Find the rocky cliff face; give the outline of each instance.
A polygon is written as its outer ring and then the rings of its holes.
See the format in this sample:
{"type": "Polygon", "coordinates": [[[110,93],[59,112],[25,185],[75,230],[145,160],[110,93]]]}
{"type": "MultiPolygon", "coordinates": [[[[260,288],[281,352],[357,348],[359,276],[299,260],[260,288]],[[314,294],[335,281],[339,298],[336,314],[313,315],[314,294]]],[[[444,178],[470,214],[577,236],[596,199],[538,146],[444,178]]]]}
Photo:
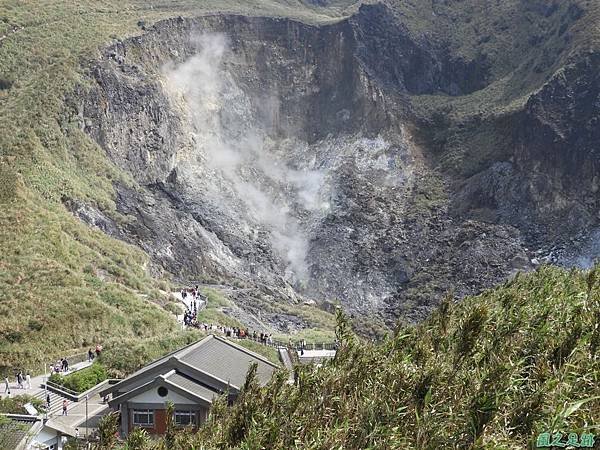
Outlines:
{"type": "Polygon", "coordinates": [[[502,160],[490,161],[489,166],[465,180],[454,196],[453,211],[462,217],[474,217],[483,210],[487,210],[491,221],[515,225],[521,230],[530,246],[539,249],[537,254],[545,262],[569,264],[582,255],[590,264],[598,255],[594,238],[586,238],[597,234],[599,202],[598,187],[598,129],[596,125],[600,117],[600,89],[596,75],[600,60],[597,54],[592,53],[581,57],[556,73],[537,91],[529,96],[523,108],[512,112],[496,122],[507,142],[502,160]]]}
{"type": "Polygon", "coordinates": [[[462,178],[440,167],[432,139],[441,123],[414,118],[408,97],[421,94],[468,95],[491,83],[490,62],[482,55],[467,59],[408,31],[386,6],[363,6],[355,16],[334,24],[312,26],[286,19],[216,15],[187,19],[179,18],[158,23],[140,36],[112,44],[88,70],[92,83],[81,89],[73,105],[86,131],[134,181],[116,186],[118,209],[128,220],[117,222],[89,205],[69,205],[81,218],[122,239],[139,245],[153,257],[155,271],[167,271],[182,279],[220,278],[241,281],[254,288],[242,304],[258,292],[278,300],[297,301],[300,295],[322,300],[340,299],[350,311],[381,314],[386,320],[420,318],[451,286],[459,296],[490,286],[517,270],[531,268],[524,239],[539,240],[548,218],[566,214],[573,204],[580,208],[570,233],[594,222],[591,210],[597,207],[597,165],[593,145],[598,114],[597,83],[592,74],[598,62],[592,57],[555,78],[529,100],[522,110],[499,121],[509,122],[514,151],[497,153],[476,173],[462,178]],[[579,176],[583,182],[566,182],[579,176]]]}

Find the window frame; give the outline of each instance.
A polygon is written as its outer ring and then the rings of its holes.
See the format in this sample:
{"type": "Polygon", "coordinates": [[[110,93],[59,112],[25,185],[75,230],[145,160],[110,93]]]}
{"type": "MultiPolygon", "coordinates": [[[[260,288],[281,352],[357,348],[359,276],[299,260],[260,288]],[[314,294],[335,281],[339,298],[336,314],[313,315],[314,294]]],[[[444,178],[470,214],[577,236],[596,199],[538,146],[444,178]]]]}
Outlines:
{"type": "Polygon", "coordinates": [[[140,427],[149,428],[153,428],[155,423],[155,411],[152,409],[132,409],[132,422],[133,426],[140,427]],[[136,422],[136,414],[144,415],[148,415],[149,423],[142,423],[136,422]]]}
{"type": "Polygon", "coordinates": [[[175,410],[173,413],[173,419],[175,426],[180,427],[197,426],[197,416],[196,411],[190,410],[175,410]],[[178,423],[177,416],[184,416],[189,418],[189,422],[185,424],[178,423]]]}

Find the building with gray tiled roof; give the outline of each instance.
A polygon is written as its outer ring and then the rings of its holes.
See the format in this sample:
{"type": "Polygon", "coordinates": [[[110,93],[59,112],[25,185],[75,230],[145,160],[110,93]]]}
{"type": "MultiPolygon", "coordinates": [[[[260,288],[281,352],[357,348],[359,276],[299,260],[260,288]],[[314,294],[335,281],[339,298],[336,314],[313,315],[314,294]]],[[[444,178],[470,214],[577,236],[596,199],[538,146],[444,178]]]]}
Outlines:
{"type": "Polygon", "coordinates": [[[217,397],[228,391],[229,401],[234,401],[244,383],[248,370],[252,364],[257,364],[257,381],[262,385],[267,383],[278,366],[259,355],[226,339],[214,335],[210,335],[205,338],[155,361],[102,392],[103,396],[111,396],[110,407],[121,412],[121,435],[126,436],[133,428],[140,427],[147,429],[150,434],[161,434],[165,432],[166,416],[166,403],[171,402],[174,406],[176,424],[182,426],[196,426],[206,420],[210,406],[217,397]]]}
{"type": "Polygon", "coordinates": [[[30,416],[6,415],[2,415],[0,418],[0,450],[26,449],[31,437],[33,427],[35,427],[37,423],[37,418],[30,416]]]}

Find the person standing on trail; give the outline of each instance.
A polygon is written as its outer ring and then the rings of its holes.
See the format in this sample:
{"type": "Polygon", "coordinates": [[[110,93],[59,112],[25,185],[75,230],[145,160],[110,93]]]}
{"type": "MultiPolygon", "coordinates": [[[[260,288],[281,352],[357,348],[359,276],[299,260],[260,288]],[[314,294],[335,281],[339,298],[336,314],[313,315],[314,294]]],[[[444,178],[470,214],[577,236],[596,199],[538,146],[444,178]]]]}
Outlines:
{"type": "Polygon", "coordinates": [[[95,351],[96,353],[96,357],[100,357],[102,351],[102,347],[99,343],[98,345],[97,343],[95,351]]]}
{"type": "Polygon", "coordinates": [[[88,362],[89,362],[93,361],[94,357],[94,354],[91,348],[88,351],[88,362]]]}
{"type": "Polygon", "coordinates": [[[10,391],[10,388],[9,381],[8,377],[5,377],[4,380],[5,385],[5,389],[4,393],[6,393],[10,391]]]}
{"type": "Polygon", "coordinates": [[[68,403],[66,399],[64,399],[62,405],[62,415],[67,416],[67,411],[68,403]]]}
{"type": "Polygon", "coordinates": [[[23,389],[23,376],[21,371],[20,370],[17,374],[17,381],[18,387],[19,389],[23,389]]]}
{"type": "Polygon", "coordinates": [[[49,393],[47,393],[46,400],[47,408],[48,412],[50,410],[51,402],[51,398],[49,393]]]}
{"type": "Polygon", "coordinates": [[[29,372],[27,372],[26,377],[26,389],[31,389],[31,377],[29,372]]]}

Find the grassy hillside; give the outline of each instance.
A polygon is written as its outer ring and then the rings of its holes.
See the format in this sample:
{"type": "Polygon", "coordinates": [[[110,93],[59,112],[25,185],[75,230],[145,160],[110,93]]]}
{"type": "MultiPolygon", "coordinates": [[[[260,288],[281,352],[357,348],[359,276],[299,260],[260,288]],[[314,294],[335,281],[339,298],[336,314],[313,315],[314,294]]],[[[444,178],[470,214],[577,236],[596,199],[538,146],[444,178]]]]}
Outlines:
{"type": "Polygon", "coordinates": [[[343,343],[335,360],[321,368],[302,367],[295,385],[286,385],[286,375],[275,376],[270,385],[262,390],[251,382],[242,398],[231,409],[217,404],[210,422],[196,435],[180,434],[171,448],[373,449],[390,448],[418,449],[489,448],[513,449],[534,448],[537,435],[545,431],[598,433],[597,425],[600,414],[600,268],[588,273],[546,267],[533,274],[519,277],[496,289],[458,304],[446,300],[429,320],[417,327],[398,329],[395,335],[379,345],[366,344],[353,337],[345,319],[341,318],[338,332],[343,343]]]}
{"type": "MultiPolygon", "coordinates": [[[[168,280],[158,280],[149,274],[147,256],[137,248],[115,240],[81,223],[63,206],[64,199],[80,199],[120,221],[127,221],[115,211],[113,184],[116,180],[134,187],[134,182],[110,163],[101,149],[84,133],[66,105],[76,84],[83,82],[82,72],[87,60],[97,57],[98,49],[116,39],[141,33],[140,22],[149,25],[159,19],[217,11],[294,17],[311,23],[335,20],[356,8],[353,0],[334,0],[324,9],[311,0],[158,0],[151,3],[139,0],[83,0],[76,2],[53,0],[3,0],[0,7],[0,193],[0,371],[13,367],[40,369],[43,362],[77,352],[115,335],[134,340],[171,333],[177,328],[171,315],[161,307],[168,280]]],[[[440,111],[459,118],[490,110],[491,99],[506,99],[501,107],[521,100],[510,88],[513,80],[498,68],[518,69],[522,53],[539,59],[557,49],[560,57],[535,77],[537,82],[575,53],[598,47],[598,4],[589,0],[571,0],[534,27],[527,24],[544,13],[537,8],[543,1],[432,2],[388,0],[413,33],[425,33],[432,42],[444,42],[467,59],[483,48],[493,63],[493,83],[482,91],[462,98],[450,99],[443,96],[420,96],[412,102],[424,116],[440,111]],[[571,5],[578,5],[586,14],[567,34],[571,40],[565,44],[561,18],[571,5]],[[514,42],[529,42],[526,52],[517,49],[514,42]],[[492,17],[504,18],[492,24],[492,17]]],[[[462,145],[456,157],[463,158],[462,145]]]]}
{"type": "Polygon", "coordinates": [[[191,0],[147,2],[134,0],[34,1],[7,0],[0,3],[0,162],[0,356],[0,372],[13,367],[41,370],[44,362],[77,352],[115,335],[128,339],[140,339],[172,332],[176,326],[172,316],[156,305],[165,303],[159,288],[166,291],[169,283],[151,278],[147,270],[148,258],[142,251],[89,228],[74,217],[62,204],[65,199],[83,200],[119,220],[128,220],[115,212],[113,182],[118,180],[131,186],[134,182],[111,164],[102,150],[83,133],[65,105],[76,84],[82,81],[81,74],[86,61],[95,58],[99,48],[113,40],[142,32],[137,22],[144,21],[147,25],[164,18],[221,10],[254,14],[291,15],[313,22],[327,20],[343,11],[343,5],[327,11],[328,15],[297,0],[243,1],[226,0],[200,1],[191,0]]]}
{"type": "Polygon", "coordinates": [[[138,370],[147,364],[167,354],[180,349],[203,338],[205,334],[196,330],[185,330],[169,335],[162,335],[156,336],[146,339],[115,339],[106,346],[102,353],[100,361],[107,369],[110,377],[123,378],[138,370]]]}

